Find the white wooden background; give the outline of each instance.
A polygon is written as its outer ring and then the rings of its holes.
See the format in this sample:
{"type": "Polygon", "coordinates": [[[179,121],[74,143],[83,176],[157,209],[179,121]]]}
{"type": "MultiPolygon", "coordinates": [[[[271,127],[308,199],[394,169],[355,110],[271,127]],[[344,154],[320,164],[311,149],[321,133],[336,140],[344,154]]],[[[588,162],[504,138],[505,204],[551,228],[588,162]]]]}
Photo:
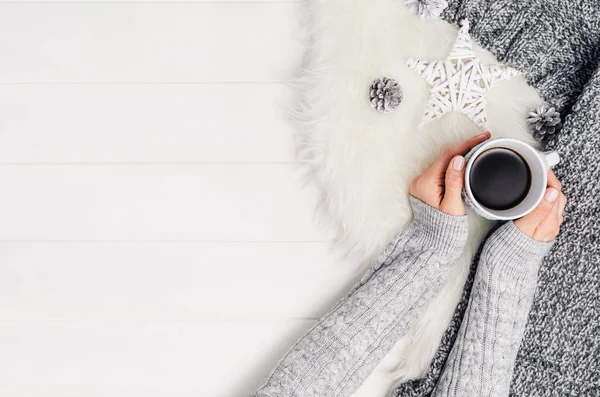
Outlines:
{"type": "Polygon", "coordinates": [[[315,192],[303,187],[293,155],[292,132],[284,111],[292,95],[284,83],[296,74],[302,58],[300,19],[302,4],[292,1],[195,1],[183,2],[60,1],[0,2],[0,397],[75,396],[162,396],[247,397],[290,345],[349,287],[356,272],[329,250],[330,235],[314,226],[315,192]]]}

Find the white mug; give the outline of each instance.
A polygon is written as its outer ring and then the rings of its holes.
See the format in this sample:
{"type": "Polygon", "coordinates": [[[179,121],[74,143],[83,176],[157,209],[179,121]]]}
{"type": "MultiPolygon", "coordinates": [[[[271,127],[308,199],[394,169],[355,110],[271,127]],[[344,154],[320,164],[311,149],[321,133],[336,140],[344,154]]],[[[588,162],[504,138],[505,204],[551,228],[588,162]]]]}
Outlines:
{"type": "Polygon", "coordinates": [[[560,162],[560,155],[555,151],[541,153],[530,145],[517,139],[507,138],[497,138],[488,140],[474,148],[465,156],[467,163],[465,173],[465,187],[463,191],[463,197],[466,203],[472,207],[478,214],[488,219],[497,220],[511,220],[519,218],[533,211],[541,201],[545,193],[547,186],[547,174],[549,169],[560,162]],[[483,152],[495,148],[507,148],[517,153],[526,161],[531,172],[531,185],[529,191],[524,199],[516,206],[506,210],[496,210],[488,208],[477,201],[473,195],[470,184],[470,174],[474,162],[483,152]]]}

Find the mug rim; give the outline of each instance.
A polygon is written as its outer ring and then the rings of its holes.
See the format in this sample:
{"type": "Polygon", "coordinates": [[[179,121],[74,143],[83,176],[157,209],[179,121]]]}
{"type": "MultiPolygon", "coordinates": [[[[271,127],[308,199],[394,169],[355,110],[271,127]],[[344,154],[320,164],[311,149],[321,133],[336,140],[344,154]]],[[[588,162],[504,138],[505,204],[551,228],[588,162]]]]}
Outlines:
{"type": "MultiPolygon", "coordinates": [[[[543,168],[547,168],[546,163],[540,152],[531,145],[518,139],[510,138],[493,138],[484,142],[474,149],[474,153],[468,153],[469,157],[465,171],[465,190],[471,202],[470,204],[478,211],[495,220],[511,220],[520,218],[532,212],[539,204],[543,198],[545,190],[541,190],[533,205],[515,215],[508,216],[499,214],[484,207],[476,200],[472,192],[469,181],[469,177],[474,160],[485,151],[498,146],[503,142],[508,142],[515,143],[528,150],[533,154],[543,168]]],[[[547,186],[547,172],[543,172],[543,186],[547,186]]]]}

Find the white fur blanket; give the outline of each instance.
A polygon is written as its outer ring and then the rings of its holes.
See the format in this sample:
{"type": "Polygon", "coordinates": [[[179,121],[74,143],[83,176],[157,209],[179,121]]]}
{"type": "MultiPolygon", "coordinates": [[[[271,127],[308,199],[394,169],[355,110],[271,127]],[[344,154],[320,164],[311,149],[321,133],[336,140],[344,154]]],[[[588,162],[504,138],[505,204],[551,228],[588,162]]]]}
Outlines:
{"type": "MultiPolygon", "coordinates": [[[[306,2],[308,14],[309,44],[304,72],[296,85],[301,100],[294,113],[299,132],[299,157],[308,167],[310,177],[322,193],[320,211],[337,232],[337,245],[363,265],[371,263],[394,234],[410,220],[411,214],[408,199],[408,188],[410,180],[430,165],[443,149],[482,131],[468,119],[457,113],[451,113],[419,129],[430,90],[424,80],[406,66],[405,62],[408,57],[436,60],[447,57],[459,29],[441,20],[424,22],[408,12],[402,0],[311,0],[306,2]],[[372,81],[379,76],[396,78],[402,87],[404,98],[398,109],[389,114],[381,114],[369,106],[369,89],[372,81]]],[[[424,375],[459,300],[472,257],[491,224],[470,213],[470,240],[464,254],[456,266],[442,293],[433,301],[410,334],[400,340],[356,395],[373,397],[384,394],[393,384],[420,377],[424,375]]],[[[487,95],[488,120],[494,137],[509,136],[533,143],[526,129],[526,115],[535,106],[543,103],[536,90],[528,86],[523,76],[517,76],[492,88],[487,95]]],[[[498,63],[490,53],[477,46],[476,50],[483,62],[493,64],[498,63]]]]}

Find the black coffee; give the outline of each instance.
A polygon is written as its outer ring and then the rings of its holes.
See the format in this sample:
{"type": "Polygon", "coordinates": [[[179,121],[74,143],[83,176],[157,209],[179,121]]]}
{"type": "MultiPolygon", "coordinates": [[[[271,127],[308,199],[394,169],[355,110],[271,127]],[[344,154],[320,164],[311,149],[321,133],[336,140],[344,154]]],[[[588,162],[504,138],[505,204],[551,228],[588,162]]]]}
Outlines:
{"type": "Polygon", "coordinates": [[[531,182],[531,172],[527,163],[518,153],[506,148],[493,148],[482,153],[474,161],[471,169],[469,181],[473,195],[480,204],[492,210],[506,210],[515,207],[524,200],[530,190],[531,182]]]}

